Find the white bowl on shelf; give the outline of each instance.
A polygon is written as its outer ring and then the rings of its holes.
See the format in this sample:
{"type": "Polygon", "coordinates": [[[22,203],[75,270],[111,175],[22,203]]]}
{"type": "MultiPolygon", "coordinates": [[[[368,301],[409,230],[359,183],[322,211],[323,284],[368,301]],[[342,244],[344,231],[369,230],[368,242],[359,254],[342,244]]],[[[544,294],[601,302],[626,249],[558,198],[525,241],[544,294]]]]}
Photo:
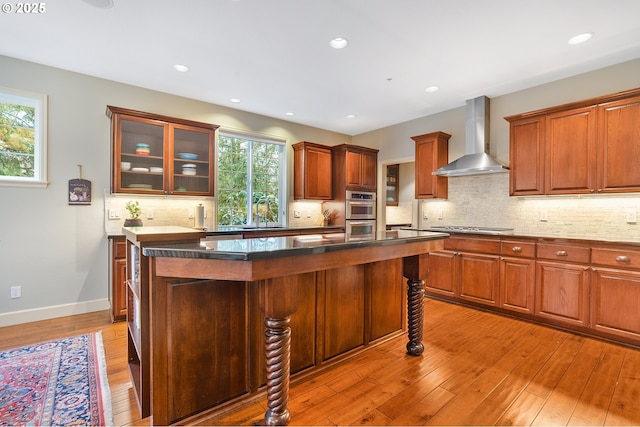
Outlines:
{"type": "Polygon", "coordinates": [[[184,170],[182,171],[183,175],[192,175],[190,176],[196,175],[196,171],[194,170],[184,170]]]}
{"type": "Polygon", "coordinates": [[[129,171],[131,168],[131,162],[121,162],[121,170],[124,171],[129,171]]]}

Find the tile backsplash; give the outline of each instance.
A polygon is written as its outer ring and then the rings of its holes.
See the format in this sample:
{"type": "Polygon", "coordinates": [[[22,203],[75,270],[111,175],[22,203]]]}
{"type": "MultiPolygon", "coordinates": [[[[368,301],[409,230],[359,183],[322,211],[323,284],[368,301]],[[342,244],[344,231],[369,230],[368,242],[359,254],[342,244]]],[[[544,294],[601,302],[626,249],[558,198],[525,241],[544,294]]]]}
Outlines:
{"type": "Polygon", "coordinates": [[[640,241],[640,222],[627,222],[629,216],[640,214],[640,194],[620,194],[568,196],[509,197],[509,173],[492,174],[449,178],[449,200],[423,200],[419,209],[421,227],[428,227],[434,225],[452,225],[514,228],[515,234],[532,236],[608,240],[640,241]],[[428,219],[424,219],[425,212],[428,219]]]}
{"type": "Polygon", "coordinates": [[[142,213],[140,217],[146,226],[163,226],[167,225],[189,227],[195,227],[195,216],[197,205],[202,204],[205,208],[205,217],[204,224],[206,228],[213,228],[215,224],[215,202],[214,198],[198,197],[159,197],[115,194],[105,194],[105,233],[109,235],[119,235],[128,214],[124,205],[131,200],[138,200],[142,213]],[[114,219],[109,218],[110,212],[117,212],[120,218],[114,219]]]}

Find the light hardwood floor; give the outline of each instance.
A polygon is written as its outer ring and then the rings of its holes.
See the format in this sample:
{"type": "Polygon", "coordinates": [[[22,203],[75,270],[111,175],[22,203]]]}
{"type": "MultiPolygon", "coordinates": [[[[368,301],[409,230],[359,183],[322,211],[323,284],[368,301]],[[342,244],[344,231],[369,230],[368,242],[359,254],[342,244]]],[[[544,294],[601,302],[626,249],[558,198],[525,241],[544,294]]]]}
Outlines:
{"type": "MultiPolygon", "coordinates": [[[[640,425],[640,350],[630,348],[455,305],[427,299],[425,307],[424,352],[422,357],[405,356],[405,336],[397,338],[371,349],[320,374],[300,381],[293,381],[290,395],[291,425],[640,425]]],[[[140,419],[126,369],[126,333],[124,323],[110,324],[107,311],[9,327],[0,328],[0,350],[101,329],[105,348],[116,425],[150,425],[150,419],[140,419]]],[[[249,425],[261,419],[265,409],[265,400],[261,399],[225,415],[205,420],[202,425],[249,425]]]]}

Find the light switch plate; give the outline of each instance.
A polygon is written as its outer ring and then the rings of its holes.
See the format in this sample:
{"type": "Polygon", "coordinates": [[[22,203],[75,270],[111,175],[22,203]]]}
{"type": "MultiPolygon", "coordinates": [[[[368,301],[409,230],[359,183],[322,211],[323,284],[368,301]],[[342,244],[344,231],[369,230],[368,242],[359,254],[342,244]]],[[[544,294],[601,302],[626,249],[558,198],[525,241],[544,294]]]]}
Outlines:
{"type": "Polygon", "coordinates": [[[626,222],[629,223],[636,223],[637,221],[637,212],[634,210],[628,210],[626,213],[626,222]]]}

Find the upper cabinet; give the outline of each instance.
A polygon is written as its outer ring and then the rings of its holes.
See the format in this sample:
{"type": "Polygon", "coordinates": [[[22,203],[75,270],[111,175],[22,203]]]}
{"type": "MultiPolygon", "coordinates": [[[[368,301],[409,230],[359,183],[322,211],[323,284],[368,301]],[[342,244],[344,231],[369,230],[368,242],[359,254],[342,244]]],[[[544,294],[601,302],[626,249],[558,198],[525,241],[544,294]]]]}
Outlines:
{"type": "Polygon", "coordinates": [[[417,136],[411,137],[415,142],[415,198],[420,199],[439,198],[446,199],[448,196],[448,178],[443,176],[436,176],[431,173],[437,169],[448,164],[448,142],[451,135],[443,132],[434,132],[417,136]]]}
{"type": "Polygon", "coordinates": [[[334,186],[337,194],[344,193],[345,190],[366,191],[376,191],[377,185],[377,158],[378,150],[357,146],[345,144],[332,147],[333,158],[334,186]]]}
{"type": "Polygon", "coordinates": [[[399,198],[399,164],[395,164],[391,165],[387,165],[386,170],[386,206],[398,206],[399,198]]]}
{"type": "Polygon", "coordinates": [[[637,160],[640,156],[640,89],[627,91],[574,103],[504,118],[510,123],[510,194],[514,196],[634,192],[640,191],[640,170],[637,166],[637,160]]]}
{"type": "Polygon", "coordinates": [[[127,193],[166,195],[214,196],[214,163],[215,131],[219,126],[109,106],[106,114],[111,120],[112,156],[112,169],[111,192],[116,193],[127,193]]]}
{"type": "Polygon", "coordinates": [[[294,152],[294,200],[332,200],[332,152],[331,147],[304,141],[292,145],[294,152]]]}

